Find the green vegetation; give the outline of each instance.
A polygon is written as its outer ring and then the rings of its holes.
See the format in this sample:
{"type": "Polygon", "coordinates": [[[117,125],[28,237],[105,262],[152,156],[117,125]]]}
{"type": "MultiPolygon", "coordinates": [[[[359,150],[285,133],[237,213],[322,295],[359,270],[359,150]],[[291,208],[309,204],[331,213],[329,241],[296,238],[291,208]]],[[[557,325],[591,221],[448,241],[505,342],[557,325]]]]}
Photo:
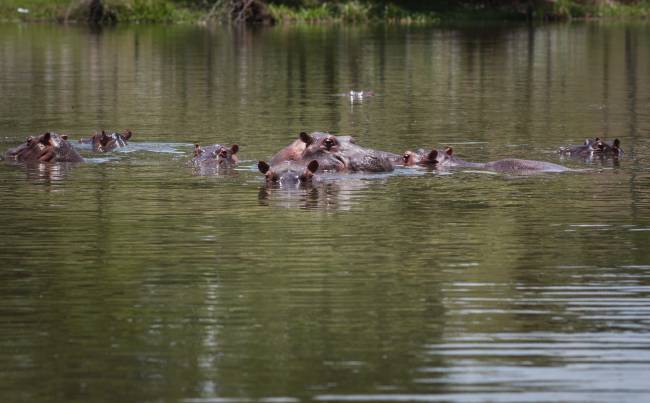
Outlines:
{"type": "MultiPolygon", "coordinates": [[[[107,22],[156,23],[194,23],[200,20],[205,14],[205,10],[188,2],[165,0],[103,0],[107,22]]],[[[89,0],[3,0],[0,4],[0,20],[19,21],[57,21],[64,22],[85,21],[88,17],[89,0]]]]}
{"type": "MultiPolygon", "coordinates": [[[[432,1],[414,0],[268,0],[268,13],[279,23],[350,22],[384,21],[408,23],[435,23],[445,21],[488,19],[511,19],[516,20],[529,19],[546,20],[553,19],[631,17],[650,18],[650,0],[627,1],[579,0],[492,0],[432,1]]],[[[237,0],[103,0],[104,22],[119,22],[194,23],[220,17],[227,20],[230,14],[234,20],[234,8],[236,3],[244,3],[237,0]]],[[[84,21],[88,19],[88,8],[91,0],[3,0],[0,4],[0,20],[19,21],[84,21]]]]}

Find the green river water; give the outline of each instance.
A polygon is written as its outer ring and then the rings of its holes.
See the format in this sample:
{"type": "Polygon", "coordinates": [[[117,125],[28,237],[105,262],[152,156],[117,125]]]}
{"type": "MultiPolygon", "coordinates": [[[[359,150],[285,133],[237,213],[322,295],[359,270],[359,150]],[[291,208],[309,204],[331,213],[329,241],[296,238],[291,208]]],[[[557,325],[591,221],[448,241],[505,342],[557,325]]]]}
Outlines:
{"type": "Polygon", "coordinates": [[[0,162],[0,402],[224,402],[383,401],[518,402],[522,401],[639,402],[650,397],[650,114],[650,26],[646,21],[547,25],[489,25],[441,28],[385,26],[347,27],[335,25],[285,26],[255,30],[165,26],[122,26],[97,32],[76,26],[0,24],[0,152],[17,145],[27,136],[54,129],[76,139],[101,129],[135,131],[128,148],[102,155],[81,148],[86,164],[24,166],[0,162]],[[442,171],[400,168],[387,175],[352,175],[301,189],[267,189],[255,165],[292,141],[301,130],[353,134],[361,145],[400,153],[410,148],[453,146],[457,155],[476,162],[515,157],[560,163],[581,171],[521,177],[475,171],[442,171]],[[186,166],[194,143],[240,144],[240,166],[228,175],[197,176],[186,166]],[[556,148],[595,136],[620,139],[626,154],[617,162],[560,159],[556,148]],[[356,99],[337,95],[352,90],[375,91],[375,97],[356,99]]]}

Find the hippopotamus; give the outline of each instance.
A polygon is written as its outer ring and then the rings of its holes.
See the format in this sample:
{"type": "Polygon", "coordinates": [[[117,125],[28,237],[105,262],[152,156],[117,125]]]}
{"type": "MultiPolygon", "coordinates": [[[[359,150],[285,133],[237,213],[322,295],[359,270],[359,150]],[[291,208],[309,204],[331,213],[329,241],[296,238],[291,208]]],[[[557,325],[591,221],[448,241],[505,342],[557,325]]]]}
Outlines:
{"type": "Polygon", "coordinates": [[[228,146],[217,144],[205,147],[201,147],[199,144],[195,144],[193,159],[188,163],[192,166],[198,169],[201,174],[208,174],[215,173],[220,170],[226,170],[231,169],[238,164],[239,161],[237,155],[236,155],[240,147],[236,144],[228,146]]]}
{"type": "Polygon", "coordinates": [[[87,144],[91,144],[94,152],[105,152],[112,151],[117,148],[123,147],[127,146],[127,142],[133,135],[132,131],[127,129],[123,134],[115,132],[109,135],[103,129],[100,134],[96,133],[89,139],[80,139],[78,143],[87,144]]]}
{"type": "Polygon", "coordinates": [[[315,159],[306,164],[301,161],[283,161],[271,166],[266,161],[258,161],[258,168],[261,173],[265,175],[266,181],[268,185],[291,186],[296,186],[311,183],[315,174],[319,168],[319,162],[315,159]]]}
{"type": "Polygon", "coordinates": [[[437,168],[454,167],[465,167],[483,169],[505,173],[525,174],[529,173],[546,172],[562,172],[569,171],[569,168],[553,163],[542,161],[518,159],[505,159],[484,163],[471,162],[460,159],[453,155],[453,149],[449,146],[442,152],[435,149],[429,150],[419,149],[414,152],[410,151],[405,152],[402,158],[404,166],[411,166],[415,165],[428,166],[437,168]]]}
{"type": "Polygon", "coordinates": [[[308,160],[316,158],[321,162],[321,170],[326,171],[326,170],[342,172],[390,172],[394,170],[394,165],[400,163],[401,159],[399,155],[383,151],[366,148],[357,145],[355,139],[351,136],[337,136],[326,133],[317,132],[310,134],[301,133],[301,139],[307,145],[302,154],[302,158],[308,160]],[[326,155],[334,157],[328,159],[329,165],[323,164],[320,158],[326,155]]]}
{"type": "Polygon", "coordinates": [[[52,132],[47,132],[35,138],[30,135],[24,143],[14,148],[8,150],[5,154],[5,159],[20,162],[83,162],[84,160],[74,147],[67,141],[67,136],[52,132]]]}
{"type": "Polygon", "coordinates": [[[586,139],[582,145],[576,145],[559,148],[558,152],[562,155],[573,157],[588,158],[593,156],[610,157],[617,157],[623,154],[623,151],[620,147],[620,143],[619,139],[614,139],[613,142],[607,142],[597,137],[594,139],[586,139]]]}

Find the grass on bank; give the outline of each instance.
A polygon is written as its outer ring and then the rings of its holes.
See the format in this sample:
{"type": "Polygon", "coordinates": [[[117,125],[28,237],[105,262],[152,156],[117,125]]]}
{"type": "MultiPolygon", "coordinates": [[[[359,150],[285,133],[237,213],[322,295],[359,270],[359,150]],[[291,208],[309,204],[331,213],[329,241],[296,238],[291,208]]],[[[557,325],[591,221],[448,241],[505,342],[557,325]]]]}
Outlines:
{"type": "MultiPolygon", "coordinates": [[[[167,0],[104,0],[106,15],[110,17],[110,22],[145,23],[196,23],[205,15],[205,11],[182,6],[167,0]]],[[[86,0],[0,0],[0,20],[9,21],[52,21],[65,22],[86,21],[88,12],[86,0]]]]}
{"type": "MultiPolygon", "coordinates": [[[[337,22],[356,23],[372,21],[381,21],[405,23],[437,23],[445,21],[482,20],[519,20],[526,19],[531,11],[533,18],[538,20],[584,18],[606,18],[625,17],[646,18],[650,17],[650,0],[642,0],[634,3],[600,2],[589,2],[570,0],[558,0],[545,2],[531,10],[512,7],[458,7],[451,9],[435,9],[419,11],[410,10],[389,2],[368,2],[356,0],[325,2],[307,7],[292,7],[276,3],[269,4],[269,11],[279,23],[304,23],[337,22]]],[[[145,23],[193,23],[204,22],[213,0],[206,0],[203,7],[191,7],[192,2],[173,0],[104,0],[106,11],[111,17],[110,22],[145,23]]],[[[9,21],[55,21],[64,22],[85,21],[87,16],[87,0],[0,0],[0,20],[9,21]]]]}
{"type": "Polygon", "coordinates": [[[532,16],[536,20],[556,20],[586,18],[605,18],[625,17],[650,18],[650,0],[643,0],[633,3],[595,2],[590,4],[573,0],[558,0],[542,3],[531,10],[521,7],[490,7],[480,6],[476,7],[466,6],[447,9],[434,9],[427,11],[412,11],[391,3],[382,2],[374,4],[352,0],[343,3],[333,2],[310,7],[291,7],[284,5],[270,4],[269,8],[272,15],[280,22],[312,23],[336,21],[345,22],[356,22],[379,21],[410,23],[435,23],[445,21],[498,20],[524,20],[532,16]]]}

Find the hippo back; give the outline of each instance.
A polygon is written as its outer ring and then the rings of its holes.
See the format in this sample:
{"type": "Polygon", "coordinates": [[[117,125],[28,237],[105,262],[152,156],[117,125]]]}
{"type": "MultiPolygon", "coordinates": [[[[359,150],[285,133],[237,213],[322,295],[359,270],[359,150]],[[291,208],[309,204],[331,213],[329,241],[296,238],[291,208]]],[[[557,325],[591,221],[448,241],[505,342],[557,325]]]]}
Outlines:
{"type": "Polygon", "coordinates": [[[487,169],[499,172],[510,173],[517,173],[521,174],[543,172],[564,172],[570,170],[563,166],[549,162],[541,161],[517,159],[505,159],[486,163],[484,167],[487,169]]]}

